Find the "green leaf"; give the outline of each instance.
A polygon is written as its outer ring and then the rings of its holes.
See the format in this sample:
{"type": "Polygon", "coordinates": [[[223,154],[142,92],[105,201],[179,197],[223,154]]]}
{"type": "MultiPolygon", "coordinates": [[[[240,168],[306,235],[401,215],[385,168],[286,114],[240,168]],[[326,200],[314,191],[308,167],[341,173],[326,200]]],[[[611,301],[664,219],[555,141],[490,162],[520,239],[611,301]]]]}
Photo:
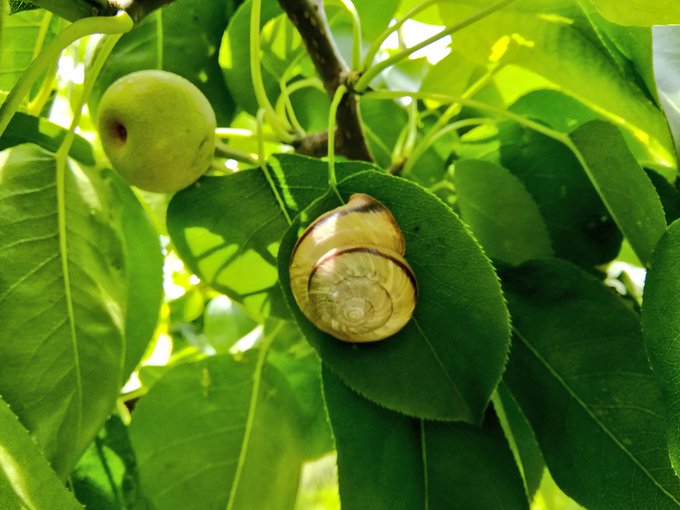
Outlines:
{"type": "Polygon", "coordinates": [[[547,465],[560,488],[577,501],[591,510],[630,508],[677,508],[680,504],[680,482],[671,468],[667,450],[663,447],[666,424],[660,391],[649,365],[641,335],[639,317],[599,282],[565,261],[533,261],[502,275],[515,333],[510,361],[504,379],[526,415],[536,435],[547,465]]]}
{"type": "MultiPolygon", "coordinates": [[[[200,279],[242,305],[257,321],[270,315],[286,317],[288,312],[283,302],[277,282],[276,257],[280,240],[289,225],[261,169],[251,169],[224,177],[204,177],[198,184],[176,194],[168,206],[168,230],[180,256],[200,279]]],[[[297,156],[278,155],[270,160],[270,169],[289,216],[293,216],[327,191],[327,165],[321,161],[297,156]]],[[[341,177],[371,167],[366,163],[346,163],[338,165],[338,172],[341,177]]]]}
{"type": "Polygon", "coordinates": [[[106,61],[89,99],[91,111],[96,112],[100,97],[115,80],[131,72],[146,69],[161,69],[181,75],[196,85],[210,101],[220,125],[229,123],[233,117],[235,105],[226,87],[218,61],[218,48],[235,1],[211,2],[200,0],[177,0],[161,9],[157,9],[129,32],[123,35],[106,61]]]}
{"type": "Polygon", "coordinates": [[[205,308],[203,331],[210,345],[219,353],[227,353],[234,344],[257,326],[257,323],[250,318],[241,307],[224,296],[218,296],[210,301],[205,308]]]}
{"type": "Polygon", "coordinates": [[[680,153],[680,92],[677,87],[678,79],[680,79],[680,29],[676,26],[658,26],[653,28],[653,69],[659,97],[669,123],[675,142],[676,153],[680,153]]]}
{"type": "Polygon", "coordinates": [[[122,508],[144,509],[149,508],[141,503],[145,501],[140,489],[135,455],[129,439],[128,428],[117,415],[113,415],[106,423],[98,435],[80,459],[70,478],[78,500],[91,510],[118,510],[122,508]]]}
{"type": "Polygon", "coordinates": [[[386,29],[400,5],[401,1],[387,0],[354,0],[353,3],[359,15],[361,22],[362,33],[366,38],[369,43],[386,29]]]}
{"type": "Polygon", "coordinates": [[[629,151],[621,134],[615,126],[602,121],[594,121],[583,125],[571,133],[570,138],[579,153],[579,158],[585,170],[621,231],[630,243],[639,259],[644,263],[648,263],[656,244],[666,228],[663,208],[651,182],[629,151]]]}
{"type": "MultiPolygon", "coordinates": [[[[327,413],[322,394],[321,381],[321,363],[313,348],[306,342],[296,324],[290,320],[279,332],[268,355],[267,362],[273,365],[286,379],[292,391],[299,410],[299,420],[298,427],[304,440],[303,448],[306,459],[316,459],[335,449],[327,417],[327,413]]],[[[265,329],[266,334],[270,329],[268,323],[265,329]]]]}
{"type": "Polygon", "coordinates": [[[236,360],[229,355],[221,355],[175,366],[152,387],[148,394],[139,401],[130,426],[130,437],[136,453],[143,492],[156,506],[167,510],[193,508],[221,508],[250,510],[256,508],[292,508],[298,485],[301,462],[299,440],[291,423],[291,394],[284,381],[273,367],[262,364],[256,352],[248,351],[242,359],[236,360]]]}
{"type": "Polygon", "coordinates": [[[124,352],[122,331],[127,284],[120,212],[106,177],[96,173],[86,173],[75,165],[67,166],[63,180],[57,178],[54,155],[35,146],[23,145],[0,153],[0,290],[0,316],[3,320],[0,348],[3,369],[0,373],[0,392],[32,433],[59,475],[65,477],[113,407],[121,382],[124,352]]]}
{"type": "Polygon", "coordinates": [[[3,22],[2,31],[2,44],[0,44],[0,92],[9,92],[18,80],[44,44],[50,41],[56,32],[59,19],[43,9],[38,9],[17,13],[6,17],[3,22]],[[44,33],[44,38],[40,35],[44,33]]]}
{"type": "Polygon", "coordinates": [[[538,206],[521,182],[506,169],[493,163],[479,160],[463,160],[455,163],[454,181],[458,198],[457,202],[462,218],[470,227],[490,258],[499,260],[514,265],[536,258],[547,258],[553,256],[550,238],[538,206]]]}
{"type": "Polygon", "coordinates": [[[623,9],[620,3],[613,0],[587,0],[595,6],[602,16],[615,23],[622,25],[644,26],[661,25],[680,24],[680,6],[675,0],[631,0],[627,1],[623,9]]]}
{"type": "MultiPolygon", "coordinates": [[[[224,33],[219,53],[219,62],[229,91],[239,107],[252,115],[257,115],[258,103],[253,88],[250,70],[250,47],[249,49],[251,0],[246,0],[238,8],[230,20],[227,29],[224,33]]],[[[261,28],[267,22],[282,12],[276,0],[263,0],[260,24],[261,28]]],[[[263,72],[263,78],[266,91],[270,101],[278,95],[279,91],[277,82],[272,75],[267,72],[263,72]]]]}
{"type": "Polygon", "coordinates": [[[532,501],[542,482],[545,469],[545,463],[536,438],[526,417],[505,383],[501,381],[493,398],[493,405],[506,438],[510,446],[523,479],[528,500],[532,501]]]}
{"type": "Polygon", "coordinates": [[[3,509],[11,510],[21,508],[36,510],[50,508],[57,508],[65,510],[77,510],[82,508],[71,493],[67,491],[62,482],[51,468],[25,428],[21,424],[4,400],[0,399],[0,454],[0,503],[3,509]],[[13,492],[8,494],[8,488],[13,492]]]}
{"type": "Polygon", "coordinates": [[[660,174],[652,170],[645,169],[645,173],[652,183],[663,207],[666,223],[670,225],[674,221],[680,217],[680,192],[660,174]]]}
{"type": "MultiPolygon", "coordinates": [[[[453,43],[455,47],[466,49],[466,57],[484,65],[500,62],[525,68],[548,79],[561,91],[575,98],[646,143],[651,156],[649,162],[668,167],[675,166],[675,157],[672,140],[663,114],[638,86],[625,78],[599,42],[588,37],[587,30],[582,27],[578,12],[573,10],[573,3],[567,2],[563,11],[546,15],[541,2],[531,2],[529,6],[540,6],[535,12],[506,10],[496,13],[453,35],[453,43]]],[[[465,10],[456,5],[447,9],[451,22],[478,9],[465,10]]]]}
{"type": "Polygon", "coordinates": [[[422,421],[391,412],[373,404],[353,392],[328,370],[324,370],[324,391],[338,451],[338,473],[341,503],[344,510],[400,510],[457,510],[528,509],[528,504],[514,460],[495,416],[489,411],[481,428],[460,424],[450,424],[422,421]]]}
{"type": "Polygon", "coordinates": [[[376,172],[362,172],[340,181],[339,190],[345,199],[355,192],[370,193],[389,208],[400,226],[406,241],[406,259],[412,267],[418,281],[418,303],[413,318],[402,331],[384,341],[366,344],[352,344],[340,341],[320,331],[302,315],[291,295],[288,268],[290,255],[301,228],[324,212],[338,205],[337,198],[332,192],[301,214],[283,239],[279,256],[279,278],[288,302],[304,335],[317,350],[323,362],[359,393],[388,408],[419,417],[477,422],[482,419],[483,412],[503,370],[508,346],[508,321],[496,276],[490,263],[457,216],[447,206],[415,184],[405,180],[376,172]]]}
{"type": "Polygon", "coordinates": [[[128,185],[114,172],[109,170],[103,174],[110,182],[116,193],[116,202],[120,207],[122,231],[124,237],[127,261],[127,286],[128,290],[125,320],[125,357],[122,375],[122,384],[126,381],[142,358],[147,347],[153,336],[158,321],[160,309],[163,298],[163,266],[164,260],[160,244],[160,238],[144,208],[128,185]]]}
{"type": "MultiPolygon", "coordinates": [[[[0,151],[24,143],[32,143],[55,153],[61,145],[66,134],[67,130],[53,123],[42,117],[36,117],[18,112],[14,115],[7,128],[0,139],[0,151]]],[[[95,161],[91,146],[88,141],[76,134],[68,155],[86,165],[94,165],[95,161]]]]}
{"type": "Polygon", "coordinates": [[[680,335],[678,328],[680,314],[676,304],[680,285],[676,277],[678,264],[680,260],[680,222],[675,221],[661,239],[656,249],[645,282],[642,318],[643,333],[651,363],[661,387],[668,416],[668,442],[671,460],[676,471],[680,473],[680,430],[678,418],[680,414],[678,395],[680,388],[677,376],[680,357],[677,340],[680,335]]]}
{"type": "Polygon", "coordinates": [[[622,237],[606,208],[573,152],[563,144],[533,131],[514,125],[505,125],[500,128],[500,150],[491,154],[490,159],[496,158],[520,180],[535,200],[545,221],[556,256],[569,260],[585,268],[589,268],[608,262],[616,257],[621,245],[622,237]]]}

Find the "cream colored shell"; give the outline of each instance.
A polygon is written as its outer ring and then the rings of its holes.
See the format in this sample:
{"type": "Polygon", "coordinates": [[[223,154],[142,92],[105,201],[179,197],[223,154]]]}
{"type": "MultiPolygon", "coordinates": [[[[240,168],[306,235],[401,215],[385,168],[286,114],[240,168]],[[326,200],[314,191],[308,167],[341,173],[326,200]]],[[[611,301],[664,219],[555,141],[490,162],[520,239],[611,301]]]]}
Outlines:
{"type": "Polygon", "coordinates": [[[292,254],[290,268],[291,289],[298,305],[307,318],[323,331],[347,342],[368,342],[382,340],[401,330],[411,318],[416,303],[417,285],[412,269],[403,257],[405,248],[403,236],[393,216],[383,204],[366,194],[353,194],[347,204],[323,214],[307,228],[298,241],[292,254]]]}

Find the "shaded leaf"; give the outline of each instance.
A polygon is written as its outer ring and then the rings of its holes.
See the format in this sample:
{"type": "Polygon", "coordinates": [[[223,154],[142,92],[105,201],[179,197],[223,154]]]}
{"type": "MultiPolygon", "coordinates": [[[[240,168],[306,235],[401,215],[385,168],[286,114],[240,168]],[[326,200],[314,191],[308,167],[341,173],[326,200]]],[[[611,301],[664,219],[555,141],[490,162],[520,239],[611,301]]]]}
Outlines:
{"type": "Polygon", "coordinates": [[[457,202],[462,218],[470,227],[489,257],[515,265],[536,258],[546,258],[552,256],[551,242],[543,219],[536,203],[521,182],[506,169],[493,163],[479,160],[463,160],[455,163],[454,181],[458,198],[457,202]]]}
{"type": "Polygon", "coordinates": [[[510,446],[523,479],[528,500],[532,501],[542,482],[544,476],[545,464],[541,451],[533,431],[524,414],[505,383],[501,381],[493,398],[494,409],[497,415],[506,438],[510,446]]]}
{"type": "Polygon", "coordinates": [[[242,360],[235,360],[229,355],[221,355],[175,366],[161,378],[139,402],[130,425],[130,436],[136,455],[143,492],[157,507],[170,510],[192,508],[268,509],[291,508],[295,499],[301,462],[297,433],[289,422],[291,397],[285,382],[273,368],[259,364],[256,352],[248,351],[242,360]]]}
{"type": "Polygon", "coordinates": [[[3,453],[0,457],[0,503],[3,509],[12,510],[22,508],[36,509],[47,508],[59,508],[65,510],[77,510],[82,508],[72,494],[68,492],[62,482],[51,468],[25,428],[21,424],[4,400],[0,399],[0,449],[3,453]]]}
{"type": "Polygon", "coordinates": [[[526,415],[536,435],[547,465],[560,488],[579,503],[592,510],[630,508],[677,508],[680,504],[680,482],[671,468],[667,450],[663,447],[666,424],[660,391],[649,365],[641,335],[639,317],[608,289],[585,273],[564,261],[533,261],[502,274],[504,289],[512,316],[515,333],[511,357],[504,379],[526,415]]]}
{"type": "Polygon", "coordinates": [[[680,352],[678,346],[680,310],[677,303],[680,295],[680,284],[676,276],[680,257],[680,222],[675,221],[661,239],[656,249],[645,282],[642,315],[643,332],[652,367],[661,387],[668,416],[667,434],[671,460],[676,471],[680,473],[680,408],[678,398],[680,387],[677,375],[680,352]]]}
{"type": "MultiPolygon", "coordinates": [[[[36,117],[18,112],[14,115],[7,128],[0,138],[0,151],[24,143],[32,143],[55,153],[61,145],[67,130],[42,117],[36,117]]],[[[78,135],[75,135],[69,154],[73,158],[86,165],[94,165],[95,161],[91,146],[87,140],[78,135]]]]}
{"type": "Polygon", "coordinates": [[[219,353],[227,353],[232,346],[240,339],[256,327],[257,323],[250,318],[240,306],[223,296],[218,296],[210,301],[205,308],[203,330],[210,345],[219,353]]]}
{"type": "Polygon", "coordinates": [[[121,381],[124,352],[122,331],[127,287],[121,220],[110,181],[100,174],[84,172],[75,165],[67,166],[63,180],[56,175],[56,162],[52,154],[32,145],[23,145],[1,153],[0,182],[0,315],[3,319],[3,330],[0,339],[0,358],[4,361],[0,375],[0,392],[36,439],[57,472],[64,478],[76,462],[80,453],[95,435],[114,404],[121,381]]]}
{"type": "Polygon", "coordinates": [[[555,254],[586,268],[605,263],[617,257],[621,244],[622,237],[596,190],[571,150],[562,144],[545,136],[517,126],[510,125],[501,128],[499,161],[521,181],[537,203],[547,227],[555,254]]]}
{"type": "Polygon", "coordinates": [[[279,256],[279,273],[285,296],[303,333],[320,354],[323,362],[358,392],[386,407],[414,416],[478,422],[503,369],[508,345],[508,324],[503,302],[493,268],[462,223],[447,206],[418,186],[405,180],[375,172],[363,172],[340,181],[339,190],[345,199],[355,192],[369,193],[390,208],[400,226],[406,241],[406,259],[412,267],[418,281],[418,301],[413,320],[400,332],[384,341],[365,344],[352,344],[340,341],[320,331],[301,314],[290,292],[288,266],[291,252],[301,228],[322,213],[338,205],[337,196],[329,194],[299,216],[284,238],[279,256]]]}
{"type": "Polygon", "coordinates": [[[346,510],[361,509],[384,510],[457,510],[529,509],[518,471],[494,413],[488,413],[481,428],[468,425],[430,422],[407,417],[377,406],[353,392],[328,370],[324,370],[324,390],[338,450],[338,475],[342,508],[346,510]]]}
{"type": "Polygon", "coordinates": [[[630,243],[639,259],[644,263],[648,263],[656,244],[666,228],[663,208],[651,182],[630,152],[618,128],[603,121],[592,121],[576,129],[570,136],[572,141],[580,154],[580,158],[585,170],[621,231],[630,243]]]}

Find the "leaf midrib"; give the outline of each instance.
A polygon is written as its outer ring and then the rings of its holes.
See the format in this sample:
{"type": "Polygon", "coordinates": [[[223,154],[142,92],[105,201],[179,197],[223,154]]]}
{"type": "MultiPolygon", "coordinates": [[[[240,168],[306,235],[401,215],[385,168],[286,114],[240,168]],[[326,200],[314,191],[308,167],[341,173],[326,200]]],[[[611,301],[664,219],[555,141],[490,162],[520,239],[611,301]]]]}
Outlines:
{"type": "Polygon", "coordinates": [[[591,410],[587,404],[578,395],[561,376],[555,368],[551,365],[519,330],[513,326],[513,330],[516,335],[539,361],[544,366],[567,393],[586,413],[595,423],[632,461],[635,466],[665,495],[680,507],[680,501],[663,486],[656,479],[642,463],[637,458],[616,436],[591,410]]]}

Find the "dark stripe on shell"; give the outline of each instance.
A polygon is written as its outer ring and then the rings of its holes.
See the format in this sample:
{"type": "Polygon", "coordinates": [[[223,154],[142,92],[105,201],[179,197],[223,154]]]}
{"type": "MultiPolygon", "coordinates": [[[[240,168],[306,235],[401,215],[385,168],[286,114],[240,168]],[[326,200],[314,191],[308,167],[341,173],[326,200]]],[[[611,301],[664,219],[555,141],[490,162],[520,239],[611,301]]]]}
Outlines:
{"type": "Polygon", "coordinates": [[[414,293],[417,298],[418,290],[418,285],[412,270],[410,267],[400,260],[390,255],[373,248],[359,247],[350,247],[352,248],[338,249],[333,249],[318,260],[314,266],[308,278],[308,293],[310,289],[311,282],[318,268],[326,262],[336,257],[350,253],[367,253],[379,256],[391,261],[402,269],[409,279],[414,289],[414,293]]]}
{"type": "Polygon", "coordinates": [[[389,220],[401,235],[401,231],[394,217],[387,207],[369,195],[361,193],[356,193],[351,195],[348,203],[338,207],[322,215],[307,227],[296,243],[291,255],[291,261],[299,246],[306,237],[311,234],[316,227],[322,222],[331,217],[340,217],[352,213],[362,213],[385,212],[389,220]],[[354,206],[351,205],[352,199],[359,199],[363,202],[354,206]]]}

